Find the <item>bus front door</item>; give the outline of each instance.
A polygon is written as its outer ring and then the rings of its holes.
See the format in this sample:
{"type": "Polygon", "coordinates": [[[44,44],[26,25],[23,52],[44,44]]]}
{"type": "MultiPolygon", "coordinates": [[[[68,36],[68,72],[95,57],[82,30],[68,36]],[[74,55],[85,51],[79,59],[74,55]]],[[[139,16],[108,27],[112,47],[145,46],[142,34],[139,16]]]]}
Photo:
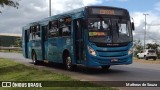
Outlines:
{"type": "Polygon", "coordinates": [[[82,30],[82,26],[81,19],[78,19],[74,20],[74,27],[75,35],[74,33],[75,37],[75,41],[74,39],[75,43],[74,45],[75,59],[77,64],[81,64],[83,59],[82,56],[83,52],[82,54],[83,50],[83,38],[82,34],[83,36],[82,30]]]}

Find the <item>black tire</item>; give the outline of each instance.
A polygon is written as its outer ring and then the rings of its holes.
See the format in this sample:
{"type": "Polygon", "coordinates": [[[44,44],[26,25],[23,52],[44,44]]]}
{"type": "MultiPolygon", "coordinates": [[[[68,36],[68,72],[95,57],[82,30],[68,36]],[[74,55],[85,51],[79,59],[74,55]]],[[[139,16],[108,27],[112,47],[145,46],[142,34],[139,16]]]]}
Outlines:
{"type": "Polygon", "coordinates": [[[148,57],[146,56],[144,56],[145,60],[148,60],[148,57]]]}
{"type": "Polygon", "coordinates": [[[154,62],[157,58],[155,57],[153,58],[154,62]]]}
{"type": "Polygon", "coordinates": [[[37,57],[35,52],[33,52],[32,55],[32,61],[34,65],[37,65],[38,64],[37,57]]]}
{"type": "Polygon", "coordinates": [[[110,66],[111,65],[103,65],[105,66],[101,66],[103,70],[109,70],[110,66]]]}

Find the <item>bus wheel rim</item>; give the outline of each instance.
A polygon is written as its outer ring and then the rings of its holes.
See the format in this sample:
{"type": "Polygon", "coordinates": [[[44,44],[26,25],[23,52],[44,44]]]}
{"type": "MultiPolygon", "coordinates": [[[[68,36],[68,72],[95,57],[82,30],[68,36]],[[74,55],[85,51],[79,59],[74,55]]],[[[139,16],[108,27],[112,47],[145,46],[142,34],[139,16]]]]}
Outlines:
{"type": "Polygon", "coordinates": [[[70,69],[71,67],[71,58],[69,57],[67,57],[66,60],[67,69],[70,69]]]}

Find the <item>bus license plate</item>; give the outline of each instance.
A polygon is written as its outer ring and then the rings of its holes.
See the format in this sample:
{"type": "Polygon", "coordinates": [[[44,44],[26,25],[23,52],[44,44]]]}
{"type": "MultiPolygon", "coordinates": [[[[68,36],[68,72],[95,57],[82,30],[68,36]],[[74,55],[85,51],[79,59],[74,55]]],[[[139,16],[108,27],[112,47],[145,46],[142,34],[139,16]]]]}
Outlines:
{"type": "Polygon", "coordinates": [[[111,62],[117,62],[119,60],[117,59],[112,59],[111,62]]]}

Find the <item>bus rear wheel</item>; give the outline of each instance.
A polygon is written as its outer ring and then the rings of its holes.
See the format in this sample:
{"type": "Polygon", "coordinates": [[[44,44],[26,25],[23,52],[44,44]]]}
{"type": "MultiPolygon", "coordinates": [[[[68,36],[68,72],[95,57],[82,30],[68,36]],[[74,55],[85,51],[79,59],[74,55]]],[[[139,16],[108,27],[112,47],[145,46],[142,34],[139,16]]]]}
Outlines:
{"type": "Polygon", "coordinates": [[[101,66],[103,70],[109,70],[110,66],[111,65],[103,65],[105,66],[101,66]]]}

